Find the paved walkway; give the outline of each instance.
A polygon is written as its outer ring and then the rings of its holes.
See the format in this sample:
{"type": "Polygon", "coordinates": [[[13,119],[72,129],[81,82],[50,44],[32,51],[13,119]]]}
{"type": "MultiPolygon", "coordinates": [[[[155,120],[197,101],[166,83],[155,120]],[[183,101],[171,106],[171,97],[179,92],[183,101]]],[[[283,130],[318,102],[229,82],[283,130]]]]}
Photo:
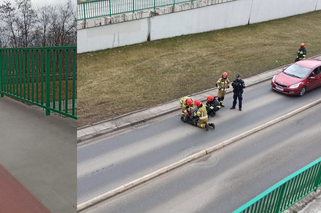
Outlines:
{"type": "Polygon", "coordinates": [[[55,115],[47,116],[41,108],[28,106],[12,99],[4,96],[0,101],[0,162],[8,172],[12,174],[16,179],[48,209],[52,212],[63,213],[76,212],[77,170],[76,163],[77,159],[76,144],[76,120],[68,118],[63,118],[55,115]]]}

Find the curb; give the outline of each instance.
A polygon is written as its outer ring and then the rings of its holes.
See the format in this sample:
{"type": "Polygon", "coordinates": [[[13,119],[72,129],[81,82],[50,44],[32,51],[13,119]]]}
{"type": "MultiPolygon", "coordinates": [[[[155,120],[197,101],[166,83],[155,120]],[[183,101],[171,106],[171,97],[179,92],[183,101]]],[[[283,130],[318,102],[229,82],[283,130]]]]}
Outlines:
{"type": "MultiPolygon", "coordinates": [[[[84,126],[77,129],[77,142],[79,146],[81,141],[82,142],[113,132],[133,126],[139,123],[145,122],[152,119],[162,116],[180,109],[178,104],[179,98],[165,103],[152,108],[146,109],[142,109],[132,112],[127,113],[123,115],[118,116],[114,118],[98,122],[90,126],[84,126]],[[158,109],[163,106],[166,109],[158,109]]],[[[275,74],[276,74],[283,70],[281,69],[291,64],[286,65],[282,66],[276,68],[248,78],[243,79],[246,83],[247,88],[258,84],[271,79],[275,74]]],[[[198,99],[205,102],[207,95],[218,93],[216,88],[211,88],[206,90],[189,95],[193,99],[198,99]],[[200,96],[197,98],[195,96],[200,96]]],[[[321,59],[321,55],[317,55],[310,58],[316,58],[321,59]]],[[[232,93],[231,87],[227,92],[227,94],[232,93]]]]}
{"type": "Polygon", "coordinates": [[[312,107],[321,103],[321,99],[313,102],[293,111],[282,116],[250,130],[246,132],[239,135],[233,137],[220,143],[198,152],[194,154],[176,162],[155,171],[142,177],[114,189],[96,197],[77,205],[77,211],[79,212],[90,207],[115,196],[121,193],[137,186],[141,184],[164,174],[188,163],[195,160],[214,152],[239,140],[249,136],[266,128],[278,123],[304,111],[312,107]]]}

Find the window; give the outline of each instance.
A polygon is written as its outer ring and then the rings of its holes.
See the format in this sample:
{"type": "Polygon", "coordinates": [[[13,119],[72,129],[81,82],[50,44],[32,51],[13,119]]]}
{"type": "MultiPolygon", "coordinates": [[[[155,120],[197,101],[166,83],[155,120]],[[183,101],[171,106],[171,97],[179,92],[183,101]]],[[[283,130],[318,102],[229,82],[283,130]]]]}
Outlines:
{"type": "Polygon", "coordinates": [[[315,69],[315,76],[319,75],[321,72],[321,67],[319,67],[315,69]]]}
{"type": "Polygon", "coordinates": [[[302,79],[307,77],[311,71],[311,69],[306,67],[301,66],[296,64],[292,64],[292,65],[288,67],[288,68],[283,71],[284,74],[285,72],[285,74],[293,77],[300,78],[302,79]]]}
{"type": "Polygon", "coordinates": [[[310,77],[314,77],[320,74],[321,72],[321,67],[318,67],[316,68],[311,72],[310,77]]]}

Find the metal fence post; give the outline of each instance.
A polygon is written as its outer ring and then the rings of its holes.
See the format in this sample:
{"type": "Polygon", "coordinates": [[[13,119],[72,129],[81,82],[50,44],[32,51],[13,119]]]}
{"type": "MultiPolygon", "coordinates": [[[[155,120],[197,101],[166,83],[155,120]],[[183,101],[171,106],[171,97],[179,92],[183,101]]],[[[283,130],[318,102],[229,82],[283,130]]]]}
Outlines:
{"type": "Polygon", "coordinates": [[[2,54],[2,50],[0,50],[0,89],[1,97],[4,97],[3,90],[3,79],[2,66],[3,60],[4,62],[2,54]]]}
{"type": "Polygon", "coordinates": [[[321,182],[321,162],[320,164],[319,171],[317,177],[316,176],[315,186],[314,184],[315,190],[313,191],[317,191],[318,187],[318,186],[321,182]]]}
{"type": "Polygon", "coordinates": [[[86,28],[86,16],[85,3],[83,3],[84,19],[84,28],[86,28]]]}
{"type": "Polygon", "coordinates": [[[281,203],[282,203],[285,190],[286,183],[284,183],[280,188],[279,194],[277,200],[274,210],[274,213],[279,213],[280,211],[281,203]]]}
{"type": "Polygon", "coordinates": [[[156,0],[154,0],[154,10],[156,13],[156,0]]]}
{"type": "Polygon", "coordinates": [[[44,69],[46,69],[45,74],[46,72],[46,85],[45,83],[46,91],[46,115],[50,115],[50,82],[51,84],[50,79],[50,50],[48,49],[46,49],[45,64],[46,68],[44,69]]]}
{"type": "Polygon", "coordinates": [[[110,17],[112,16],[111,9],[111,0],[109,0],[109,5],[110,17]]]}
{"type": "Polygon", "coordinates": [[[135,0],[133,0],[133,14],[135,11],[135,0]]]}

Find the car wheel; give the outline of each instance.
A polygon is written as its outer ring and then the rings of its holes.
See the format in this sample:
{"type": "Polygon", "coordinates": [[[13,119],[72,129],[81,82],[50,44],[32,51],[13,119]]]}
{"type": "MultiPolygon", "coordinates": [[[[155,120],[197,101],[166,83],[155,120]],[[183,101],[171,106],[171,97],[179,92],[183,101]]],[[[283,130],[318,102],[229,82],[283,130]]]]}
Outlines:
{"type": "Polygon", "coordinates": [[[302,87],[299,93],[299,96],[303,96],[306,92],[306,87],[304,87],[306,86],[302,87]]]}

